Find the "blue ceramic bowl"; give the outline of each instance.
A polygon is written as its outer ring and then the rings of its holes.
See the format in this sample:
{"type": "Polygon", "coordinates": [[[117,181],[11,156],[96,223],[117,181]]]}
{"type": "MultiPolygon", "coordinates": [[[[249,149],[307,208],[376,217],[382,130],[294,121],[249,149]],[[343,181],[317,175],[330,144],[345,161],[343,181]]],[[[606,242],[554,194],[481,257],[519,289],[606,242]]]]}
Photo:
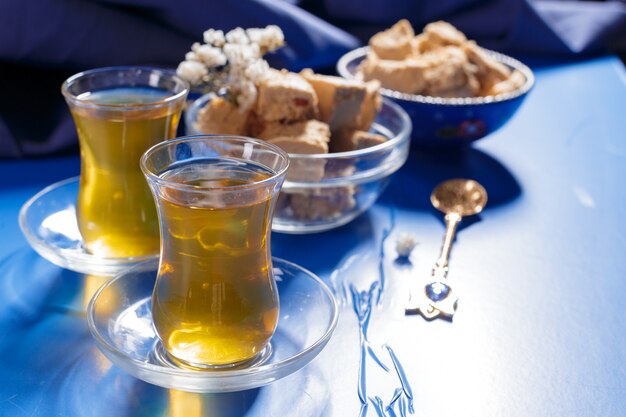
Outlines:
{"type": "MultiPolygon", "coordinates": [[[[491,57],[512,69],[518,70],[526,77],[526,82],[518,89],[509,93],[494,96],[462,98],[445,98],[401,93],[397,91],[381,88],[381,94],[391,99],[402,107],[408,114],[412,121],[413,127],[411,138],[414,144],[426,146],[459,146],[467,144],[486,136],[500,128],[509,120],[519,107],[534,84],[534,77],[532,72],[528,67],[517,60],[493,51],[483,50],[491,57]]],[[[346,54],[338,61],[337,70],[342,77],[350,79],[355,78],[359,64],[364,60],[368,52],[369,47],[363,47],[352,51],[346,54]]]]}

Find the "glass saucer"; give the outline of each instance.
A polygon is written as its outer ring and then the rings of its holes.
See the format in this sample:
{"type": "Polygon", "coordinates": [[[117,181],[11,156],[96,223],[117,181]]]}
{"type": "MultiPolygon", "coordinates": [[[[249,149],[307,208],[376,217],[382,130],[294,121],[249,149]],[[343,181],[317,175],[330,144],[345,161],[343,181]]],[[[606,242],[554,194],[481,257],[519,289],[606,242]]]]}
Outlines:
{"type": "Polygon", "coordinates": [[[158,254],[148,256],[120,258],[106,258],[93,255],[85,250],[76,219],[76,202],[79,184],[79,177],[74,177],[50,185],[35,195],[22,206],[19,216],[19,223],[22,231],[32,248],[49,261],[56,265],[79,273],[110,276],[115,275],[128,268],[150,259],[158,259],[158,254]]]}
{"type": "Polygon", "coordinates": [[[185,391],[211,393],[239,391],[263,386],[293,373],[308,364],[327,344],[337,324],[338,308],[331,291],[318,277],[298,265],[273,257],[274,274],[277,284],[280,301],[280,314],[276,331],[271,341],[271,350],[268,357],[252,366],[244,368],[223,370],[198,370],[179,368],[162,360],[162,346],[153,326],[151,312],[151,294],[155,282],[158,260],[147,261],[123,272],[100,288],[89,303],[87,315],[88,326],[100,349],[112,362],[138,379],[163,387],[185,391]]]}

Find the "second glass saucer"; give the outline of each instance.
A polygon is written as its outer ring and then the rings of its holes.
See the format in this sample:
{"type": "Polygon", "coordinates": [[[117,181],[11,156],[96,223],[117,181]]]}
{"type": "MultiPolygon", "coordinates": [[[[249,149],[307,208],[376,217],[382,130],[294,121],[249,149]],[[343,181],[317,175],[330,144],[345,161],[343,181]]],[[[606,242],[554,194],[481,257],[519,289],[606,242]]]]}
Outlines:
{"type": "Polygon", "coordinates": [[[19,214],[19,222],[21,229],[30,245],[43,257],[56,265],[79,273],[108,276],[113,276],[128,268],[150,259],[158,259],[158,254],[148,256],[120,258],[106,258],[93,255],[85,250],[76,219],[76,202],[79,184],[79,177],[74,177],[50,185],[38,193],[25,203],[19,214]]]}
{"type": "Polygon", "coordinates": [[[280,301],[280,312],[277,328],[271,340],[271,349],[263,359],[248,367],[222,370],[196,370],[177,367],[163,360],[162,346],[153,326],[151,311],[151,293],[155,283],[158,264],[157,260],[148,261],[122,273],[99,289],[90,302],[87,314],[88,326],[100,349],[112,362],[138,379],[163,387],[192,392],[212,393],[238,391],[260,387],[287,376],[302,368],[321,352],[329,340],[337,324],[338,314],[337,304],[330,290],[317,276],[295,264],[273,257],[273,265],[280,301]]]}

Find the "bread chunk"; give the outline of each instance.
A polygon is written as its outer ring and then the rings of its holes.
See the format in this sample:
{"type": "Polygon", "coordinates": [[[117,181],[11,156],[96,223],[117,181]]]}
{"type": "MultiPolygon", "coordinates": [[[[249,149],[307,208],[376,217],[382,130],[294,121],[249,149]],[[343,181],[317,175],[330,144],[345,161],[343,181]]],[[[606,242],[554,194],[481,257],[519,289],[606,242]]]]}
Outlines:
{"type": "Polygon", "coordinates": [[[318,99],[313,88],[304,78],[297,74],[284,70],[280,71],[274,70],[270,70],[270,72],[258,86],[258,96],[255,109],[256,116],[265,121],[273,122],[278,121],[288,123],[316,118],[318,114],[318,99]]]}
{"type": "Polygon", "coordinates": [[[369,46],[376,55],[382,59],[391,60],[402,60],[408,57],[412,52],[411,40],[414,36],[414,31],[409,21],[402,19],[390,28],[373,36],[369,42],[369,46]]]}
{"type": "Polygon", "coordinates": [[[247,122],[250,111],[241,112],[237,106],[221,97],[215,96],[208,102],[206,106],[199,111],[195,126],[196,130],[202,133],[211,134],[247,135],[247,122]]]}
{"type": "Polygon", "coordinates": [[[342,129],[333,133],[331,138],[330,149],[333,152],[343,152],[357,150],[366,148],[386,142],[387,138],[381,135],[364,131],[348,129],[342,129]]]}

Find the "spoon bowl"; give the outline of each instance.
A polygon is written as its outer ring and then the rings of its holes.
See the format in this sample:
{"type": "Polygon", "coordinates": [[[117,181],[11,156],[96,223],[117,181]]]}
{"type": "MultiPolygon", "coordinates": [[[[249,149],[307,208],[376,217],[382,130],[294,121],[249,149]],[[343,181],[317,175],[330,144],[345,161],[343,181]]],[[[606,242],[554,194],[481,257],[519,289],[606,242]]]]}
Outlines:
{"type": "Polygon", "coordinates": [[[451,213],[455,213],[463,217],[477,214],[481,212],[487,203],[487,194],[484,188],[478,182],[468,179],[452,179],[440,183],[433,191],[431,195],[431,202],[434,207],[446,214],[451,213]]]}

